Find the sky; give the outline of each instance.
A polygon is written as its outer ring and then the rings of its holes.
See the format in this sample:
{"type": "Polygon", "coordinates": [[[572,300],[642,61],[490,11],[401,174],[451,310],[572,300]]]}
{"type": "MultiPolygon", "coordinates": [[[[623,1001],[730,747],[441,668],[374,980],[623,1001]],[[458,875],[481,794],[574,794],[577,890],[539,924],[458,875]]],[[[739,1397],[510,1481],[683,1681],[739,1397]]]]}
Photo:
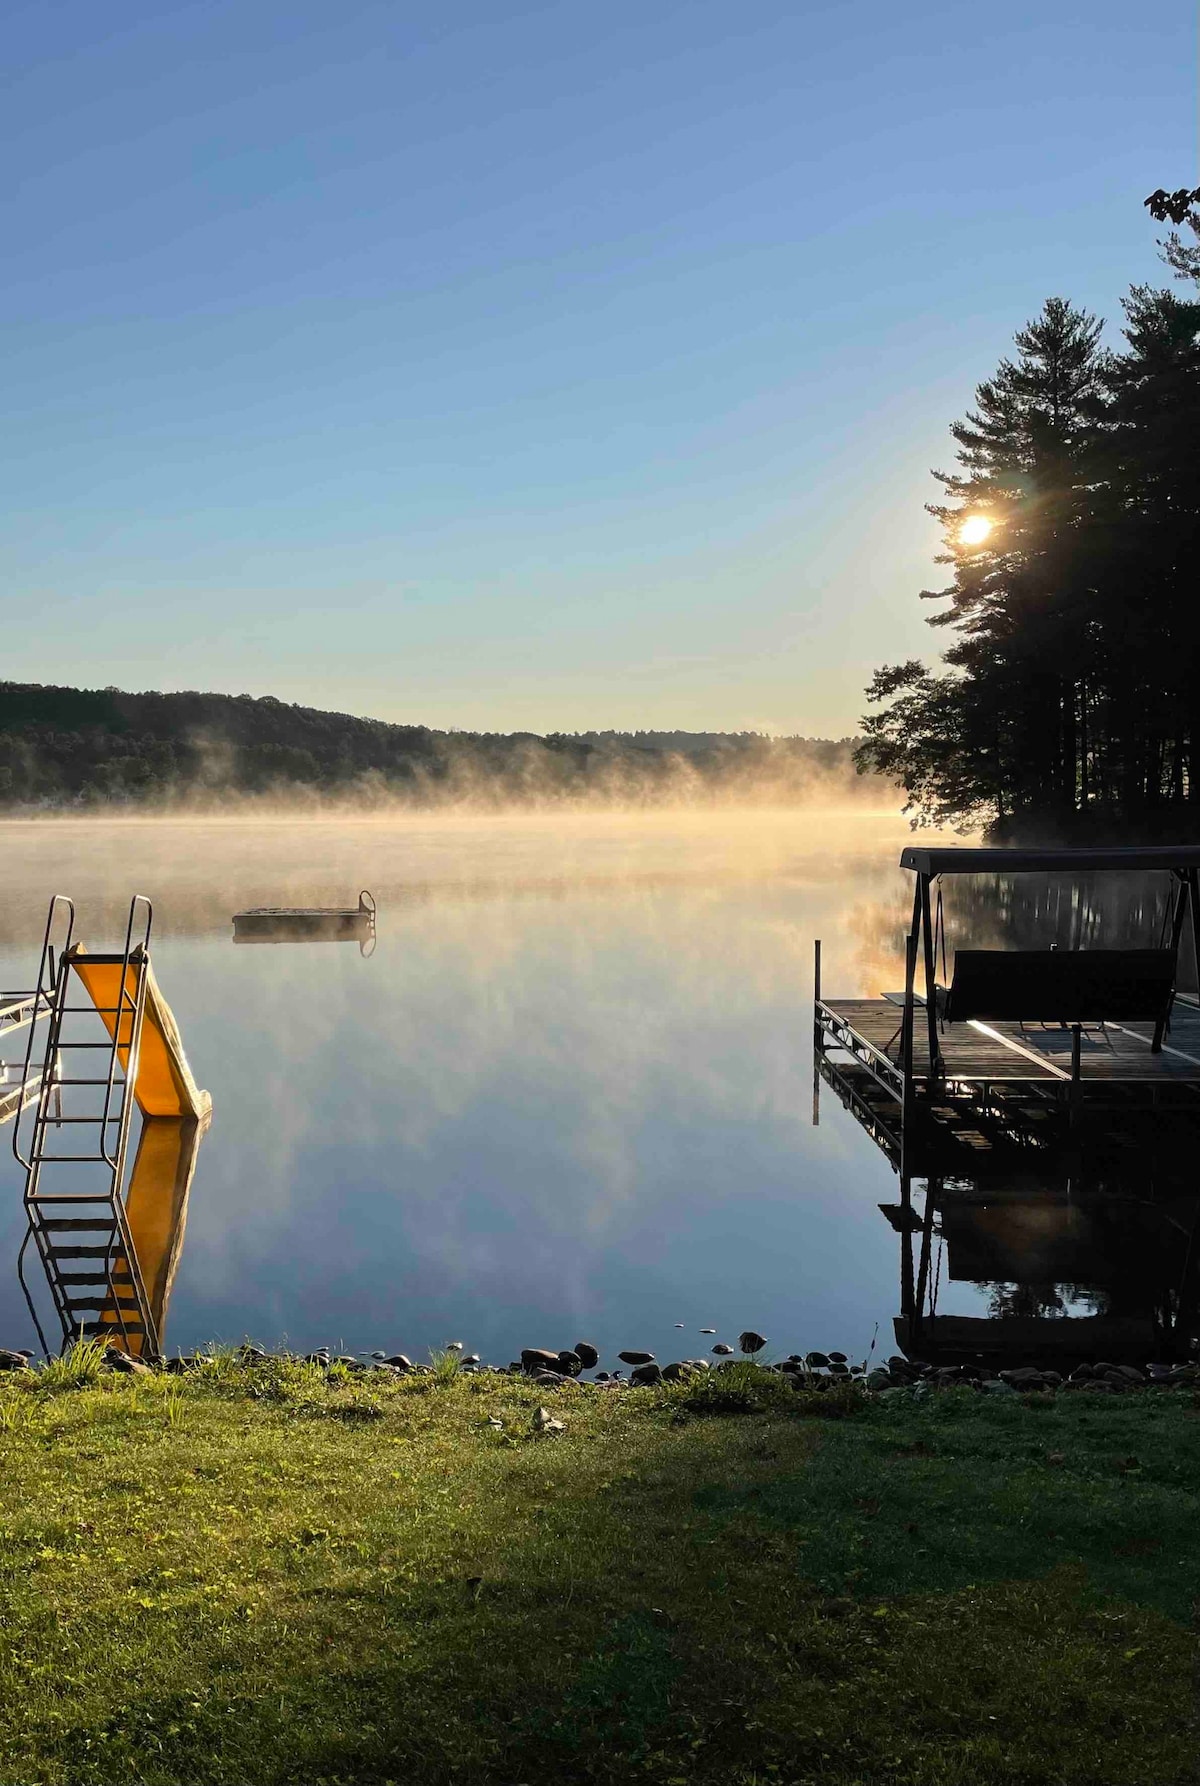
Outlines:
{"type": "Polygon", "coordinates": [[[44,683],[243,692],[411,723],[470,729],[690,728],[842,735],[855,730],[877,664],[938,650],[917,592],[938,582],[931,468],[951,461],[950,425],[1047,295],[1066,295],[1119,325],[1119,297],[1132,281],[1168,282],[1141,199],[1196,179],[1196,35],[1192,9],[1173,0],[1013,0],[1003,9],[919,0],[611,0],[603,7],[494,0],[43,1],[4,8],[2,369],[7,416],[0,473],[0,677],[44,683]]]}

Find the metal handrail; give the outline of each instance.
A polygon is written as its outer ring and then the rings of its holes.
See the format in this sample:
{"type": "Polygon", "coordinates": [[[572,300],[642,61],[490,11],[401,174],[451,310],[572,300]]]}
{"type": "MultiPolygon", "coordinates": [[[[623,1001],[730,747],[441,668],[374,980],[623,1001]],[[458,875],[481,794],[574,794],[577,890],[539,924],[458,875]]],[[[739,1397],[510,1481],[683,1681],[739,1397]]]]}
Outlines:
{"type": "MultiPolygon", "coordinates": [[[[145,966],[148,962],[148,948],[154,910],[147,896],[135,895],[131,899],[122,957],[111,1053],[103,1109],[105,1124],[101,1129],[100,1146],[114,1173],[119,1191],[127,1137],[127,1123],[118,1139],[117,1156],[110,1159],[107,1148],[107,1120],[110,1110],[121,1043],[121,1032],[127,1008],[130,1019],[130,1031],[125,1070],[125,1085],[130,1086],[136,1078],[145,995],[145,966]],[[139,903],[146,908],[142,934],[135,949],[133,942],[134,927],[139,903]],[[128,970],[135,959],[142,971],[137,975],[134,994],[128,992],[128,970]]],[[[128,1104],[127,1096],[123,1101],[123,1107],[128,1104]]]]}
{"type": "MultiPolygon", "coordinates": [[[[34,1237],[36,1231],[31,1223],[27,1230],[18,1253],[17,1264],[18,1279],[44,1355],[49,1356],[49,1349],[33,1297],[25,1277],[24,1268],[24,1258],[30,1242],[34,1237]]],[[[41,1249],[39,1240],[39,1254],[41,1249]]],[[[52,1283],[52,1296],[54,1292],[52,1283]]]]}
{"type": "Polygon", "coordinates": [[[148,1342],[157,1350],[148,1304],[122,1201],[122,1192],[129,1133],[130,1088],[136,1083],[148,980],[149,942],[153,919],[153,906],[146,896],[135,894],[130,903],[120,974],[120,983],[103,1113],[105,1121],[99,1132],[99,1148],[112,1169],[112,1198],[114,1222],[106,1264],[106,1276],[113,1309],[127,1350],[128,1336],[121,1300],[117,1294],[113,1273],[118,1235],[135,1289],[135,1298],[143,1329],[143,1348],[148,1342]],[[115,1153],[110,1159],[108,1149],[108,1124],[115,1074],[120,1052],[124,1005],[128,999],[130,1010],[130,1031],[124,1071],[124,1089],[115,1153]],[[146,908],[140,937],[135,949],[133,939],[139,904],[146,908]],[[129,968],[135,958],[138,966],[134,993],[131,999],[127,991],[129,968]]]}
{"type": "Polygon", "coordinates": [[[359,911],[368,918],[368,935],[359,939],[360,956],[367,958],[373,954],[377,945],[377,908],[375,899],[369,890],[361,889],[359,893],[359,911]]]}
{"type": "MultiPolygon", "coordinates": [[[[75,902],[66,895],[54,894],[49,904],[34,992],[34,1014],[30,1022],[21,1082],[23,1087],[29,1084],[36,1035],[38,1007],[44,1003],[50,1011],[57,993],[63,960],[72,947],[75,918],[75,902]],[[54,930],[61,906],[67,913],[66,937],[59,947],[57,964],[54,952],[54,930]]],[[[29,1170],[31,1163],[22,1153],[20,1148],[21,1120],[25,1109],[21,1106],[15,1116],[12,1141],[14,1155],[19,1164],[29,1170]]],[[[43,1088],[52,1057],[51,1037],[48,1033],[41,1071],[43,1088]]],[[[35,1114],[33,1130],[37,1132],[38,1120],[35,1114]]]]}

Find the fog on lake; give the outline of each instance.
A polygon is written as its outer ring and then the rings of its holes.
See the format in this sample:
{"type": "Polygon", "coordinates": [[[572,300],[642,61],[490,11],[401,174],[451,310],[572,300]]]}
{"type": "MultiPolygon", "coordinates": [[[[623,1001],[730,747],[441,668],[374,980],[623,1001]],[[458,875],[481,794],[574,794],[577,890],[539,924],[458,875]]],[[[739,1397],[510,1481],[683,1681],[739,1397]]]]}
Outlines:
{"type": "MultiPolygon", "coordinates": [[[[131,892],[154,900],[154,969],[178,1019],[196,1079],[213,1094],[214,1118],[200,1152],[166,1336],[171,1350],[216,1339],[405,1350],[416,1357],[452,1338],[501,1363],[526,1345],[640,1346],[663,1358],[694,1353],[750,1324],[770,1337],[770,1354],[836,1345],[861,1358],[877,1326],[886,1353],[897,1308],[898,1238],[878,1209],[896,1197],[891,1168],[832,1096],[812,1126],[812,943],[822,937],[826,990],[873,994],[901,984],[912,885],[896,864],[909,827],[892,813],[758,810],[331,818],[29,819],[0,824],[8,880],[0,930],[0,985],[30,984],[50,894],[68,892],[78,903],[77,937],[97,948],[119,944],[131,892]],[[233,947],[231,914],[252,905],[349,905],[368,887],[380,905],[376,952],[339,943],[233,947]]],[[[950,918],[981,942],[1049,922],[1068,938],[1091,914],[1055,889],[1021,893],[1033,911],[984,886],[950,918]]],[[[14,1267],[24,1228],[19,1173],[4,1130],[0,1169],[0,1344],[32,1344],[14,1267]]],[[[939,1305],[946,1312],[985,1313],[995,1286],[946,1280],[939,1305]]],[[[1113,905],[1116,928],[1150,923],[1154,889],[1113,905]]]]}

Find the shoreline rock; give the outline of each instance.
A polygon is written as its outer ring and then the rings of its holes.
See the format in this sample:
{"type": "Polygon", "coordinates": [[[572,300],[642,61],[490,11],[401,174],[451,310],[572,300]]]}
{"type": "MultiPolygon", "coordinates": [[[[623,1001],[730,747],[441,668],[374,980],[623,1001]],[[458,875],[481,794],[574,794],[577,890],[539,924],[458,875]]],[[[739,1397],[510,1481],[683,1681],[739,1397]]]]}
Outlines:
{"type": "MultiPolygon", "coordinates": [[[[631,1369],[600,1368],[601,1350],[594,1343],[578,1339],[571,1348],[525,1348],[507,1365],[492,1365],[457,1341],[431,1355],[440,1370],[450,1363],[459,1375],[516,1375],[548,1390],[570,1387],[620,1388],[680,1384],[711,1370],[749,1369],[778,1374],[798,1392],[824,1392],[855,1387],[867,1398],[924,1398],[937,1391],[964,1388],[996,1397],[1088,1392],[1104,1395],[1200,1388],[1200,1359],[1193,1341],[1191,1359],[1153,1360],[1141,1365],[1101,1360],[1079,1362],[1067,1373],[1053,1366],[1037,1364],[1002,1365],[998,1361],[937,1364],[892,1353],[885,1361],[852,1363],[845,1352],[812,1350],[769,1363],[758,1359],[768,1342],[752,1328],[739,1335],[740,1359],[726,1341],[714,1343],[710,1357],[676,1359],[662,1365],[649,1350],[626,1349],[615,1355],[631,1369]]],[[[435,1363],[419,1364],[403,1352],[336,1353],[324,1345],[308,1353],[272,1352],[248,1340],[230,1350],[233,1360],[255,1373],[275,1362],[304,1363],[326,1372],[337,1370],[353,1377],[433,1375],[435,1363]]],[[[193,1352],[165,1358],[140,1359],[112,1341],[98,1360],[102,1369],[132,1376],[156,1369],[179,1375],[207,1367],[214,1354],[193,1352]]],[[[0,1347],[0,1373],[35,1373],[44,1366],[28,1349],[0,1347]]]]}

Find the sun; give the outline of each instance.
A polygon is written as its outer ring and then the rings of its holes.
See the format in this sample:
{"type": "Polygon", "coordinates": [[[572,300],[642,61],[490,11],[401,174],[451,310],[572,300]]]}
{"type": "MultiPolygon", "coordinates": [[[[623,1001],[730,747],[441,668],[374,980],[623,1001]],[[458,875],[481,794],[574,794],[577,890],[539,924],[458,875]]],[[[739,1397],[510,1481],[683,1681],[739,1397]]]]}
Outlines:
{"type": "Polygon", "coordinates": [[[963,523],[959,531],[960,542],[969,546],[981,545],[989,536],[994,525],[986,515],[975,514],[968,517],[963,523]]]}

